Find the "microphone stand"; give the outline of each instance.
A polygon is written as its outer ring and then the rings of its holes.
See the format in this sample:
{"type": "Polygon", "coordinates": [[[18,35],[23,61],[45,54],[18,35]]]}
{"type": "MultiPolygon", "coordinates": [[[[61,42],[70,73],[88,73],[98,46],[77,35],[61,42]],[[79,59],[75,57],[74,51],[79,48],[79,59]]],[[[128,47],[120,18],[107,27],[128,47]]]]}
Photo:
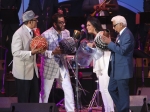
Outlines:
{"type": "MultiPolygon", "coordinates": [[[[78,78],[78,71],[79,73],[78,68],[79,70],[78,65],[78,54],[77,50],[80,42],[83,37],[83,34],[80,34],[80,38],[79,39],[76,43],[76,48],[75,61],[76,66],[75,69],[76,78],[75,76],[76,88],[75,86],[76,90],[76,105],[77,111],[75,112],[79,112],[78,105],[79,107],[79,88],[78,81],[79,83],[78,78]]],[[[79,82],[80,86],[81,86],[81,85],[79,82]]],[[[84,93],[85,95],[85,92],[84,93]]]]}
{"type": "MultiPolygon", "coordinates": [[[[79,104],[79,93],[78,80],[78,52],[76,52],[75,56],[76,70],[75,71],[76,75],[75,79],[76,85],[75,89],[76,87],[76,107],[77,111],[75,112],[79,112],[78,106],[79,104]]],[[[78,48],[78,41],[76,44],[76,51],[78,48]]]]}
{"type": "MultiPolygon", "coordinates": [[[[78,81],[78,82],[80,86],[80,88],[79,89],[83,91],[84,95],[86,95],[85,91],[88,92],[87,90],[83,89],[83,88],[79,80],[78,81]]],[[[67,60],[67,62],[73,73],[76,79],[76,74],[73,69],[69,62],[67,60]]]]}

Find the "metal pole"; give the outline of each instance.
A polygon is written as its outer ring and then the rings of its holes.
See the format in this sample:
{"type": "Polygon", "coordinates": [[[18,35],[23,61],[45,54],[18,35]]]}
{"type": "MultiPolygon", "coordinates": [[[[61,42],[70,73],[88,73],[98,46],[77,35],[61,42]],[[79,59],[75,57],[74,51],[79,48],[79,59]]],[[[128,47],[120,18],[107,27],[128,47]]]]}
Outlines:
{"type": "MultiPolygon", "coordinates": [[[[77,51],[75,56],[76,68],[76,75],[75,79],[76,83],[76,88],[75,86],[76,90],[76,107],[77,111],[75,112],[79,112],[78,105],[79,107],[79,96],[78,91],[79,93],[78,82],[78,53],[77,51]]],[[[76,49],[78,46],[78,42],[76,45],[76,49]]]]}

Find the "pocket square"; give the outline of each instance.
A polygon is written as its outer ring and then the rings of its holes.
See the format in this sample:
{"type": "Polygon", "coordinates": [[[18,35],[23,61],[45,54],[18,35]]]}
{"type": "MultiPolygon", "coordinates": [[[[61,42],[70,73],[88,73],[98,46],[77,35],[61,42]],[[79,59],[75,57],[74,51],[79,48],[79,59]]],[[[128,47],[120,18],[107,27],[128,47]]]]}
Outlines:
{"type": "Polygon", "coordinates": [[[118,39],[117,42],[118,43],[121,41],[118,39]]]}

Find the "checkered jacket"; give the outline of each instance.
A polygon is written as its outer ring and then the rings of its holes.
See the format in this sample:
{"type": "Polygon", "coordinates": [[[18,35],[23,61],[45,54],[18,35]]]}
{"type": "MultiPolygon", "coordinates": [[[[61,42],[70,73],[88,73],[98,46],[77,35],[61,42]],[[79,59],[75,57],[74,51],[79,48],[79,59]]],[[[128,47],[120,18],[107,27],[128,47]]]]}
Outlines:
{"type": "MultiPolygon", "coordinates": [[[[48,48],[45,53],[45,54],[41,56],[41,63],[40,70],[40,74],[44,76],[44,78],[49,79],[58,78],[59,76],[59,72],[58,74],[60,66],[60,61],[62,62],[62,66],[64,66],[68,72],[67,64],[65,60],[65,56],[67,55],[51,55],[51,53],[58,45],[59,47],[58,39],[58,35],[57,37],[58,32],[52,27],[46,31],[42,34],[43,37],[47,39],[48,43],[48,48]]],[[[70,37],[70,32],[67,30],[65,30],[61,32],[62,38],[65,38],[70,37]]]]}

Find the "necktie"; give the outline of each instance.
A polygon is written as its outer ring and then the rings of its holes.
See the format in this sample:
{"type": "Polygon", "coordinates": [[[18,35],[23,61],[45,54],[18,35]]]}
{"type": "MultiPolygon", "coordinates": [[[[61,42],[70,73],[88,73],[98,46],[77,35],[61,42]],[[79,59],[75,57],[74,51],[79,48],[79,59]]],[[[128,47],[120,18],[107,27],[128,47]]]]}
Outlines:
{"type": "Polygon", "coordinates": [[[33,33],[31,29],[30,34],[33,39],[33,33]]]}
{"type": "Polygon", "coordinates": [[[118,34],[116,40],[115,44],[116,42],[117,44],[120,37],[120,34],[118,34]]]}
{"type": "Polygon", "coordinates": [[[58,42],[62,41],[61,40],[61,36],[58,34],[57,33],[58,38],[58,42]]]}
{"type": "MultiPolygon", "coordinates": [[[[96,15],[99,16],[105,16],[103,11],[102,10],[96,15]]],[[[99,4],[102,4],[104,1],[105,0],[99,0],[99,4]]]]}

